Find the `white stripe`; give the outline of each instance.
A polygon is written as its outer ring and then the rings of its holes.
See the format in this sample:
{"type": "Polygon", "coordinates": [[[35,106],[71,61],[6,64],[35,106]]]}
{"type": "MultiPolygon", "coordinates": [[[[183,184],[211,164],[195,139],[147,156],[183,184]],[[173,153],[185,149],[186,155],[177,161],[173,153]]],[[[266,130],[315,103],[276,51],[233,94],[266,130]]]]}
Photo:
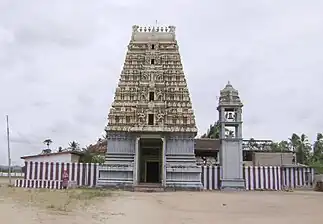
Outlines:
{"type": "MultiPolygon", "coordinates": [[[[61,181],[62,171],[62,164],[64,163],[58,163],[58,168],[59,166],[58,171],[58,181],[61,181]]],[[[55,180],[56,180],[56,179],[55,178],[55,180]]]]}
{"type": "Polygon", "coordinates": [[[260,168],[260,186],[261,188],[259,189],[264,189],[265,188],[264,183],[264,168],[262,165],[260,168]]]}
{"type": "Polygon", "coordinates": [[[34,161],[32,164],[32,178],[30,179],[34,179],[35,174],[35,170],[36,166],[34,161]]]}
{"type": "Polygon", "coordinates": [[[209,181],[209,190],[212,190],[212,179],[214,178],[212,172],[212,166],[210,166],[208,167],[209,171],[209,179],[208,177],[209,181]]]}
{"type": "Polygon", "coordinates": [[[90,182],[90,186],[93,187],[94,185],[94,177],[95,179],[94,174],[94,164],[92,163],[90,163],[90,167],[89,167],[91,171],[90,182]]]}
{"type": "Polygon", "coordinates": [[[78,167],[78,163],[74,163],[75,167],[74,165],[74,173],[75,171],[74,180],[72,180],[77,182],[77,175],[78,167]]]}
{"type": "Polygon", "coordinates": [[[273,178],[274,178],[273,173],[273,167],[271,166],[268,167],[270,181],[269,186],[270,189],[273,190],[274,190],[274,185],[273,187],[274,183],[273,178]]]}
{"type": "Polygon", "coordinates": [[[83,178],[83,165],[81,162],[80,167],[80,186],[84,185],[82,184],[83,178]]]}
{"type": "Polygon", "coordinates": [[[26,179],[29,179],[30,169],[30,162],[27,162],[26,169],[27,170],[26,175],[27,173],[26,179]]]}
{"type": "Polygon", "coordinates": [[[48,162],[47,175],[47,179],[45,180],[50,180],[51,166],[50,162],[49,164],[48,162]]]}
{"type": "Polygon", "coordinates": [[[72,174],[72,163],[69,163],[69,167],[68,171],[69,177],[69,181],[72,181],[72,176],[71,178],[72,174]]]}

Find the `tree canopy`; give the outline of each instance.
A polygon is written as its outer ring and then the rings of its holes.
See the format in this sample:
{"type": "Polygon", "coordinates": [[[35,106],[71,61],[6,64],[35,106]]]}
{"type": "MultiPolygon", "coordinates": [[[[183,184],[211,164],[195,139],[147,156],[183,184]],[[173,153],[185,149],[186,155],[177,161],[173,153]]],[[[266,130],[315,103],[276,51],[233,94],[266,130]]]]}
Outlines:
{"type": "MultiPolygon", "coordinates": [[[[292,151],[296,153],[297,163],[302,164],[309,165],[315,168],[318,172],[323,173],[323,133],[317,133],[317,137],[313,144],[311,144],[306,134],[299,134],[293,133],[290,138],[286,140],[282,140],[278,142],[272,142],[270,145],[269,150],[276,152],[292,151]]],[[[207,132],[200,137],[202,138],[206,138],[219,139],[220,135],[220,127],[218,122],[217,122],[210,126],[207,132]]],[[[248,143],[248,147],[253,149],[262,148],[252,137],[248,143]]]]}

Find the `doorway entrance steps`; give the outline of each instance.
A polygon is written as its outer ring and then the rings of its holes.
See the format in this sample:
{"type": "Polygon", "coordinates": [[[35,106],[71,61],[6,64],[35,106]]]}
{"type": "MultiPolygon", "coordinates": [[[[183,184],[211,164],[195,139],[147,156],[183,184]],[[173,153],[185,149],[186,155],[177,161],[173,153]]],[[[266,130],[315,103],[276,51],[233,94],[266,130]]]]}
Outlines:
{"type": "Polygon", "coordinates": [[[164,192],[165,190],[162,186],[161,184],[151,183],[141,183],[134,187],[134,191],[137,192],[164,192]]]}

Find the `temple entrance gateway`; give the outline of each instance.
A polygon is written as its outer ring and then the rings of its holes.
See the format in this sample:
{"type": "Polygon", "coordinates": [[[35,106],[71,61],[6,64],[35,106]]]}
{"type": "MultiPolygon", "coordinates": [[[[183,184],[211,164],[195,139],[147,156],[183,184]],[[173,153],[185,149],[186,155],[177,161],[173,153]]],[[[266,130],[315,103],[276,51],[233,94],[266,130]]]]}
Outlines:
{"type": "Polygon", "coordinates": [[[144,138],[139,140],[139,165],[138,169],[139,175],[139,183],[153,183],[157,184],[162,182],[162,161],[163,161],[162,157],[163,141],[160,139],[148,139],[150,138],[144,139],[144,138]]]}

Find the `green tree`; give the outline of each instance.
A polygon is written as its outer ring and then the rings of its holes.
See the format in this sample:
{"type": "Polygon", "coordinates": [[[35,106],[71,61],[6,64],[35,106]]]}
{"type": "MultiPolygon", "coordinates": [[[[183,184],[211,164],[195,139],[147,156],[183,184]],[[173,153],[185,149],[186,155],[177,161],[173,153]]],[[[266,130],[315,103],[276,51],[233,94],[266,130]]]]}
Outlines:
{"type": "Polygon", "coordinates": [[[214,123],[212,126],[211,124],[207,132],[208,133],[203,134],[201,138],[206,138],[219,139],[220,135],[220,124],[218,122],[214,123]]]}
{"type": "MultiPolygon", "coordinates": [[[[201,136],[201,138],[205,138],[218,139],[220,138],[220,131],[221,127],[219,122],[214,123],[212,126],[212,123],[206,133],[201,136]]],[[[234,132],[226,128],[225,131],[227,136],[228,135],[232,135],[233,133],[234,132]]]]}
{"type": "Polygon", "coordinates": [[[249,149],[251,150],[255,150],[259,149],[259,145],[258,144],[255,140],[254,138],[250,138],[247,144],[249,149]]]}
{"type": "Polygon", "coordinates": [[[316,161],[320,161],[320,162],[322,161],[323,163],[323,134],[321,133],[317,133],[316,140],[313,145],[313,159],[316,161]]]}
{"type": "Polygon", "coordinates": [[[86,148],[82,148],[83,155],[81,156],[80,161],[82,163],[96,163],[103,164],[105,161],[105,157],[104,155],[100,155],[95,153],[91,153],[88,148],[87,146],[86,148]]]}
{"type": "Polygon", "coordinates": [[[281,152],[290,151],[290,143],[288,141],[284,140],[282,142],[281,140],[278,144],[279,150],[281,152]]]}
{"type": "Polygon", "coordinates": [[[301,134],[301,136],[296,135],[298,134],[293,133],[291,138],[289,139],[292,149],[296,154],[296,158],[298,163],[303,164],[308,164],[310,161],[310,153],[312,149],[312,147],[308,140],[308,138],[305,134],[301,134]]]}
{"type": "Polygon", "coordinates": [[[73,141],[69,143],[69,148],[73,151],[78,151],[79,149],[79,144],[75,141],[73,141]]]}
{"type": "Polygon", "coordinates": [[[49,149],[50,144],[52,144],[52,140],[51,139],[47,139],[42,142],[47,145],[47,149],[49,149]]]}

